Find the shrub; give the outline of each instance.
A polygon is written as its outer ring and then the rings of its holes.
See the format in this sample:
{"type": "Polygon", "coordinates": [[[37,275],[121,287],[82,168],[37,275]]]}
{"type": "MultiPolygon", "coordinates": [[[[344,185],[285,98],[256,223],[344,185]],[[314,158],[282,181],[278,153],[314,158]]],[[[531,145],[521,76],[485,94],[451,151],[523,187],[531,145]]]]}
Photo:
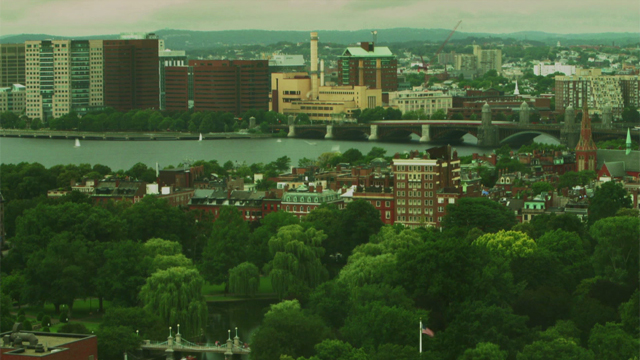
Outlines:
{"type": "Polygon", "coordinates": [[[29,331],[32,331],[33,329],[31,322],[29,320],[25,320],[22,322],[23,330],[29,331]]]}
{"type": "Polygon", "coordinates": [[[48,328],[49,324],[51,323],[51,319],[49,315],[44,315],[41,320],[41,326],[44,328],[48,328]]]}
{"type": "Polygon", "coordinates": [[[62,310],[60,313],[59,317],[59,321],[62,323],[67,323],[68,321],[68,312],[66,310],[62,310]]]}
{"type": "Polygon", "coordinates": [[[37,321],[42,321],[42,320],[45,315],[43,312],[39,312],[37,315],[37,321]]]}
{"type": "Polygon", "coordinates": [[[90,332],[83,323],[67,323],[58,328],[58,332],[61,333],[84,334],[90,334],[90,332]]]}

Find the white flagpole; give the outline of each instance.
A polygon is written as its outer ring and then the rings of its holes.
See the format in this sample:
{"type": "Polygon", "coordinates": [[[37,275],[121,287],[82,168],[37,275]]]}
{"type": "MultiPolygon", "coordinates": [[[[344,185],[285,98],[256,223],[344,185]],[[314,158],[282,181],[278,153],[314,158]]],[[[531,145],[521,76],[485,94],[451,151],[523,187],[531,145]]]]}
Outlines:
{"type": "Polygon", "coordinates": [[[420,319],[420,336],[419,345],[420,349],[419,352],[422,353],[422,322],[420,319]]]}

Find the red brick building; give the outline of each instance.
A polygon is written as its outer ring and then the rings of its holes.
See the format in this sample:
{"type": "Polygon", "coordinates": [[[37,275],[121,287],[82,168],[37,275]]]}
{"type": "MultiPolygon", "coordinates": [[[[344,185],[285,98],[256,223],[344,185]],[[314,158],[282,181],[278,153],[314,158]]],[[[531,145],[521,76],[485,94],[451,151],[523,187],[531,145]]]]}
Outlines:
{"type": "Polygon", "coordinates": [[[56,360],[98,360],[97,349],[97,337],[93,335],[67,334],[24,331],[20,331],[21,334],[33,334],[37,340],[37,344],[32,347],[28,341],[23,341],[24,345],[20,347],[13,343],[14,338],[12,332],[7,332],[0,334],[3,338],[3,342],[0,348],[0,358],[3,360],[29,360],[33,359],[56,360]],[[5,344],[4,339],[7,335],[9,342],[5,344]]]}
{"type": "Polygon", "coordinates": [[[384,92],[397,91],[398,87],[397,68],[397,60],[388,47],[377,46],[372,42],[361,42],[360,47],[348,47],[339,58],[338,63],[338,85],[353,85],[351,86],[364,85],[374,89],[380,89],[384,92]]]}
{"type": "Polygon", "coordinates": [[[380,212],[382,222],[386,225],[393,225],[394,221],[395,205],[394,193],[392,188],[384,188],[375,187],[371,188],[363,188],[365,189],[358,188],[358,191],[353,193],[353,200],[363,200],[368,202],[380,212]]]}
{"type": "Polygon", "coordinates": [[[103,44],[104,62],[104,105],[123,112],[133,109],[159,109],[159,72],[158,39],[140,39],[138,40],[104,40],[103,44]]]}
{"type": "Polygon", "coordinates": [[[188,109],[188,101],[193,99],[193,107],[195,111],[206,111],[229,112],[237,115],[252,109],[268,111],[270,85],[268,65],[268,60],[189,60],[189,67],[165,67],[166,89],[166,110],[181,110],[188,109]]]}
{"type": "Polygon", "coordinates": [[[165,67],[165,109],[172,111],[188,111],[189,89],[188,83],[189,73],[189,67],[185,66],[173,66],[171,67],[165,67]]]}

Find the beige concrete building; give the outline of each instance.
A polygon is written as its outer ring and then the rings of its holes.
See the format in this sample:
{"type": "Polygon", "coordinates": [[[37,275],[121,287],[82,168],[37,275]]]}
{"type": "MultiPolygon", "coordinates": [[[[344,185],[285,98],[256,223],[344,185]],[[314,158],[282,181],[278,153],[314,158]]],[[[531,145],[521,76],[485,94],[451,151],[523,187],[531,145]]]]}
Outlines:
{"type": "Polygon", "coordinates": [[[10,87],[6,87],[0,88],[0,112],[10,111],[16,114],[20,114],[25,111],[26,103],[26,90],[25,86],[19,84],[15,84],[10,87]]]}
{"type": "Polygon", "coordinates": [[[411,111],[418,111],[422,110],[425,114],[431,116],[435,111],[442,110],[446,113],[450,107],[452,109],[452,96],[445,94],[441,91],[416,91],[406,90],[404,91],[389,92],[389,105],[400,110],[404,113],[411,111]]]}
{"type": "Polygon", "coordinates": [[[65,115],[73,110],[81,114],[86,112],[93,107],[101,107],[103,103],[103,71],[102,40],[48,40],[46,41],[25,41],[25,48],[27,101],[26,115],[32,118],[39,118],[44,121],[65,115]]]}
{"type": "Polygon", "coordinates": [[[473,53],[476,57],[477,67],[480,73],[483,74],[491,70],[496,70],[500,74],[502,70],[502,53],[500,49],[483,50],[479,45],[473,45],[473,53]]]}
{"type": "Polygon", "coordinates": [[[477,71],[477,58],[475,55],[467,54],[455,54],[454,68],[455,70],[472,71],[477,71]]]}
{"type": "Polygon", "coordinates": [[[0,87],[10,87],[14,84],[20,84],[24,85],[25,79],[25,43],[19,44],[0,44],[0,87]]]}
{"type": "Polygon", "coordinates": [[[310,78],[306,72],[294,72],[292,73],[273,73],[271,76],[271,89],[269,106],[269,110],[282,113],[282,109],[289,106],[292,101],[297,101],[311,98],[311,82],[310,78]]]}
{"type": "Polygon", "coordinates": [[[353,111],[382,106],[382,89],[369,89],[365,86],[320,86],[318,92],[318,100],[305,99],[295,100],[284,104],[281,112],[287,115],[296,115],[300,113],[304,113],[308,115],[310,120],[327,122],[336,121],[344,121],[352,118],[353,111]]]}

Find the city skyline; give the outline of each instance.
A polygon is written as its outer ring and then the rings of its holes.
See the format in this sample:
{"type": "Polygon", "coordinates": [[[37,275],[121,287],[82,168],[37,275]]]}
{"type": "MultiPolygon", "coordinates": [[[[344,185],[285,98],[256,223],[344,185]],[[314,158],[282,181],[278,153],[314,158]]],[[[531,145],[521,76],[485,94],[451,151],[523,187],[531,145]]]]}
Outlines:
{"type": "Polygon", "coordinates": [[[640,28],[637,16],[640,6],[637,2],[629,0],[615,0],[604,3],[594,0],[567,3],[544,0],[534,2],[496,0],[490,1],[458,0],[453,1],[329,0],[308,1],[290,0],[223,0],[217,1],[187,0],[138,0],[134,2],[123,0],[95,1],[72,0],[33,0],[22,2],[4,2],[0,14],[0,35],[27,33],[40,33],[59,36],[85,36],[111,34],[122,32],[149,32],[161,29],[175,29],[205,31],[250,29],[267,30],[344,30],[399,28],[452,28],[458,20],[462,20],[459,32],[509,33],[523,31],[540,31],[563,34],[614,32],[637,32],[640,28]]]}

